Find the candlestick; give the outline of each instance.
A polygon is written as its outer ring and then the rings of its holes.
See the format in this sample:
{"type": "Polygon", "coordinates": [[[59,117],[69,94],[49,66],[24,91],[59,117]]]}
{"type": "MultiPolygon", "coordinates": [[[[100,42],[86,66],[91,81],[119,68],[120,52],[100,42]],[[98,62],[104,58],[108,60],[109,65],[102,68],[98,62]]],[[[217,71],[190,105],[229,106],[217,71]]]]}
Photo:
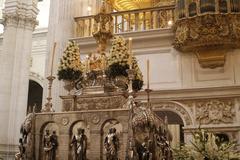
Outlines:
{"type": "Polygon", "coordinates": [[[129,41],[129,68],[132,69],[132,55],[133,57],[132,48],[132,39],[130,36],[129,41]]]}
{"type": "Polygon", "coordinates": [[[50,74],[52,77],[53,73],[53,66],[55,53],[56,46],[56,42],[55,41],[52,54],[51,67],[51,74],[50,74]]]}
{"type": "Polygon", "coordinates": [[[150,89],[150,81],[149,83],[150,78],[149,71],[150,73],[150,68],[149,59],[147,59],[147,89],[150,89]]]}

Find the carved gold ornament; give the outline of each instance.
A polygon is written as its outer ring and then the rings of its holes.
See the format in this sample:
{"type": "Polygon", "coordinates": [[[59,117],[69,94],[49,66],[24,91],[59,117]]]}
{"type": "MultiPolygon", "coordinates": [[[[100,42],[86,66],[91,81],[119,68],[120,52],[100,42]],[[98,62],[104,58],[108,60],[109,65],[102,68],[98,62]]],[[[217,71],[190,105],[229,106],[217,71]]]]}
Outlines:
{"type": "MultiPolygon", "coordinates": [[[[198,8],[201,3],[198,5],[199,1],[191,2],[196,5],[195,11],[196,11],[194,16],[187,12],[183,17],[179,17],[176,21],[174,27],[175,39],[173,44],[176,49],[182,52],[192,52],[196,54],[201,67],[206,68],[210,68],[223,67],[225,63],[226,59],[226,54],[230,49],[239,48],[240,46],[240,14],[232,11],[233,10],[228,10],[228,12],[220,13],[219,7],[216,3],[221,3],[219,2],[214,2],[215,11],[203,12],[198,8]]],[[[180,13],[181,7],[176,9],[176,15],[180,13]]],[[[186,3],[184,9],[190,7],[186,3]]],[[[200,6],[202,7],[206,9],[206,6],[200,6]]],[[[182,0],[178,2],[183,2],[182,0]]],[[[209,3],[205,5],[210,5],[209,3]]],[[[190,8],[193,10],[195,8],[190,8]]]]}

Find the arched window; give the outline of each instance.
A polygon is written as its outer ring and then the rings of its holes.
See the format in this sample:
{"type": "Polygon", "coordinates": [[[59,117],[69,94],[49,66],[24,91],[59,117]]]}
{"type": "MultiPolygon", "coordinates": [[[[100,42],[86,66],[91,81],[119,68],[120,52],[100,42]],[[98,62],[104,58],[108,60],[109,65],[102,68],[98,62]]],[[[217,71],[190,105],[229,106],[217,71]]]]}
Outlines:
{"type": "Polygon", "coordinates": [[[215,12],[215,0],[200,0],[200,7],[201,13],[210,12],[215,12]]]}
{"type": "Polygon", "coordinates": [[[191,17],[197,15],[197,7],[196,2],[191,2],[189,5],[189,16],[191,17]]]}
{"type": "Polygon", "coordinates": [[[177,3],[178,17],[179,19],[180,17],[180,19],[185,17],[185,0],[178,0],[177,3]]]}
{"type": "Polygon", "coordinates": [[[219,12],[222,13],[227,13],[227,0],[219,0],[219,12]]]}
{"type": "Polygon", "coordinates": [[[34,107],[36,112],[40,112],[42,108],[42,101],[43,89],[41,85],[36,82],[32,80],[29,81],[28,98],[27,113],[31,113],[32,112],[34,107]]]}
{"type": "Polygon", "coordinates": [[[229,138],[227,134],[223,133],[218,133],[214,135],[217,137],[217,142],[215,143],[219,144],[221,143],[225,143],[229,142],[229,138]]]}
{"type": "Polygon", "coordinates": [[[240,12],[240,0],[232,0],[230,1],[231,3],[231,12],[240,12]]]}

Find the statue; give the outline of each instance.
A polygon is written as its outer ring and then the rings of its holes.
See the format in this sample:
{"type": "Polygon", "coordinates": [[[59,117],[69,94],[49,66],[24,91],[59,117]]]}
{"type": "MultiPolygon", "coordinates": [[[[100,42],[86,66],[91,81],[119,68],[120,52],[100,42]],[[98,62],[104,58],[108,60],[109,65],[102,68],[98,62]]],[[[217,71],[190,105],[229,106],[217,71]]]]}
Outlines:
{"type": "Polygon", "coordinates": [[[58,139],[56,133],[56,131],[53,131],[51,136],[50,137],[51,147],[52,145],[51,154],[51,160],[55,160],[56,158],[56,152],[58,145],[58,139]]]}
{"type": "Polygon", "coordinates": [[[51,136],[49,130],[46,130],[46,132],[44,136],[43,142],[44,146],[43,145],[44,153],[44,160],[51,160],[51,153],[52,149],[51,140],[51,136]]]}
{"type": "Polygon", "coordinates": [[[84,134],[85,130],[81,128],[78,128],[77,133],[78,134],[74,135],[72,140],[71,145],[73,148],[73,160],[87,160],[86,156],[87,144],[87,136],[84,134]]]}
{"type": "Polygon", "coordinates": [[[172,154],[172,152],[170,146],[171,135],[166,134],[168,133],[167,130],[161,127],[159,127],[158,130],[158,134],[156,134],[156,142],[158,150],[159,156],[160,157],[163,159],[171,160],[173,159],[172,154]]]}
{"type": "Polygon", "coordinates": [[[118,156],[119,144],[119,139],[116,134],[116,130],[115,128],[111,128],[110,127],[109,132],[106,137],[104,142],[104,146],[106,151],[106,160],[118,160],[118,156]]]}
{"type": "Polygon", "coordinates": [[[34,115],[33,113],[29,113],[25,119],[23,124],[21,126],[20,132],[22,135],[23,144],[24,143],[30,143],[29,140],[29,136],[28,138],[29,133],[31,133],[32,126],[32,122],[34,115]]]}
{"type": "Polygon", "coordinates": [[[23,143],[23,139],[21,137],[19,140],[19,151],[15,156],[15,160],[24,160],[25,158],[24,157],[26,149],[25,148],[23,143]]]}
{"type": "Polygon", "coordinates": [[[146,143],[143,143],[142,146],[142,156],[141,160],[152,160],[152,154],[149,150],[149,146],[146,145],[146,143]]]}

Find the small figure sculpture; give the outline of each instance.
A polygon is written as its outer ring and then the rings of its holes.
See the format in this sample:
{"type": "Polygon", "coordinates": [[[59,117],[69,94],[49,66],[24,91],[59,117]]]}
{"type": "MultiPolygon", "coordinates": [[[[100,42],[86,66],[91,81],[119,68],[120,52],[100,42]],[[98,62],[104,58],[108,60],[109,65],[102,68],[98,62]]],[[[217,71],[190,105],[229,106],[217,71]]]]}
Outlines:
{"type": "Polygon", "coordinates": [[[145,142],[143,142],[140,147],[140,150],[141,154],[139,156],[139,160],[152,160],[152,154],[149,149],[149,145],[148,147],[149,143],[147,146],[145,142]]]}
{"type": "Polygon", "coordinates": [[[43,145],[44,153],[44,160],[52,160],[50,159],[51,157],[52,146],[51,143],[51,134],[50,136],[49,130],[44,131],[46,132],[44,136],[43,142],[44,146],[43,145]]]}
{"type": "Polygon", "coordinates": [[[71,145],[73,148],[73,160],[87,160],[86,156],[87,144],[87,137],[84,133],[85,130],[81,128],[78,128],[76,136],[75,134],[72,140],[71,145]]]}
{"type": "Polygon", "coordinates": [[[19,141],[19,151],[15,156],[15,160],[24,160],[25,158],[24,157],[25,153],[25,149],[22,138],[20,138],[19,141]]]}
{"type": "Polygon", "coordinates": [[[55,160],[56,158],[56,152],[58,145],[58,138],[56,134],[56,131],[53,131],[51,137],[50,135],[51,148],[52,146],[51,153],[51,160],[55,160]]]}
{"type": "Polygon", "coordinates": [[[23,124],[21,125],[20,132],[22,135],[22,139],[23,143],[32,143],[30,142],[29,141],[29,136],[28,136],[31,132],[32,126],[32,122],[34,115],[33,113],[29,113],[26,117],[23,124]]]}
{"type": "Polygon", "coordinates": [[[166,130],[160,127],[159,126],[158,133],[156,136],[156,142],[157,146],[159,149],[159,151],[158,151],[160,155],[160,156],[162,159],[171,160],[173,159],[172,154],[172,153],[169,142],[167,132],[166,130]]]}
{"type": "Polygon", "coordinates": [[[115,128],[111,128],[110,127],[109,132],[106,137],[104,142],[104,146],[106,151],[106,160],[118,160],[118,156],[119,144],[119,139],[116,134],[116,130],[115,128]]]}

